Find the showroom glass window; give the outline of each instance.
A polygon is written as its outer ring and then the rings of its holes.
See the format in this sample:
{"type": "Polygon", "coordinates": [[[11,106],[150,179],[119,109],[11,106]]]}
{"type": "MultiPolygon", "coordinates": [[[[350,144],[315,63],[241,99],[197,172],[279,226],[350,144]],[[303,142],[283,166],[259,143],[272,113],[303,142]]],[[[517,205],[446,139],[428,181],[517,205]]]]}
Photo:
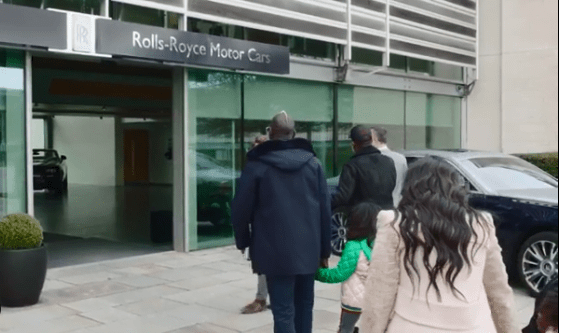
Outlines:
{"type": "Polygon", "coordinates": [[[0,49],[0,216],[10,213],[26,211],[26,171],[25,126],[24,63],[24,53],[19,51],[5,50],[0,49]]]}
{"type": "Polygon", "coordinates": [[[312,144],[314,150],[324,169],[326,177],[333,176],[333,85],[309,81],[287,79],[272,77],[246,75],[244,83],[244,150],[247,151],[251,146],[255,137],[264,134],[266,128],[275,114],[284,110],[295,120],[296,137],[307,138],[312,144]]]}
{"type": "Polygon", "coordinates": [[[405,93],[401,91],[397,91],[353,86],[338,86],[338,121],[339,125],[338,136],[338,151],[337,168],[340,173],[344,164],[349,161],[353,153],[349,136],[350,131],[352,127],[359,124],[371,126],[376,125],[384,127],[388,132],[387,143],[388,147],[393,150],[399,150],[404,148],[404,125],[405,93]]]}
{"type": "Polygon", "coordinates": [[[233,197],[235,181],[239,177],[241,168],[240,153],[241,125],[241,84],[242,76],[225,72],[193,69],[188,71],[188,118],[189,127],[187,131],[191,145],[189,149],[188,162],[190,173],[190,183],[197,186],[190,186],[189,195],[189,229],[191,249],[197,249],[227,245],[233,243],[233,232],[230,221],[230,203],[233,197]]]}
{"type": "Polygon", "coordinates": [[[406,92],[405,107],[406,130],[405,145],[405,149],[447,149],[460,148],[461,142],[461,128],[460,124],[461,116],[461,99],[456,97],[410,92],[406,92]]]}

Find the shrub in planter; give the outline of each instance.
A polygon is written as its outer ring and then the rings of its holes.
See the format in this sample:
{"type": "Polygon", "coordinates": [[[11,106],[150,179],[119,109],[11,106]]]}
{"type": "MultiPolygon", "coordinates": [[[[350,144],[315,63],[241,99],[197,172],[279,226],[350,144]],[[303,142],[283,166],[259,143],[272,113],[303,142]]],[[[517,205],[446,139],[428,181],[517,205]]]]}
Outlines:
{"type": "Polygon", "coordinates": [[[5,216],[0,221],[0,304],[4,306],[23,306],[37,303],[45,280],[47,261],[47,252],[43,242],[43,232],[41,226],[37,220],[26,214],[19,213],[5,216]]]}
{"type": "Polygon", "coordinates": [[[16,214],[11,214],[4,217],[0,222],[0,249],[27,249],[39,247],[42,243],[43,239],[43,231],[39,222],[29,215],[20,213],[16,214]]]}

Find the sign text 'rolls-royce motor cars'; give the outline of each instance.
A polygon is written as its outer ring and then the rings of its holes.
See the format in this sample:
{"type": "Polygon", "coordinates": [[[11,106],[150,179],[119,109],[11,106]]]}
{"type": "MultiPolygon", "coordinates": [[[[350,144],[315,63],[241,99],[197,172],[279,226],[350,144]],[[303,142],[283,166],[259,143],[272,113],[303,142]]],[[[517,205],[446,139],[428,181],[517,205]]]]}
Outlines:
{"type": "Polygon", "coordinates": [[[66,161],[66,156],[64,155],[59,156],[58,151],[51,149],[33,149],[33,186],[34,190],[39,190],[46,189],[54,192],[58,194],[64,193],[68,187],[68,175],[66,161]]]}
{"type": "MultiPolygon", "coordinates": [[[[559,249],[558,180],[537,167],[517,157],[508,154],[462,150],[418,150],[416,151],[402,151],[409,164],[425,156],[438,156],[443,158],[458,170],[465,179],[465,183],[470,192],[470,203],[474,208],[487,211],[493,215],[498,239],[503,251],[503,259],[511,278],[521,281],[534,296],[554,277],[558,275],[559,249]]],[[[332,217],[332,249],[335,254],[340,254],[346,240],[346,219],[343,211],[335,211],[332,217]]],[[[335,192],[339,177],[327,179],[331,193],[335,192]]]]}

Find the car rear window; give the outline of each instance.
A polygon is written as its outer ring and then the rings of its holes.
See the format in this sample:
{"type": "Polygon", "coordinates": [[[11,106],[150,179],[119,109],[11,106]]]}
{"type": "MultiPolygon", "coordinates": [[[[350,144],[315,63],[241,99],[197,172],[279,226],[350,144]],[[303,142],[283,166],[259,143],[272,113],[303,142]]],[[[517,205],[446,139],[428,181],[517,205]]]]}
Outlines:
{"type": "Polygon", "coordinates": [[[475,173],[489,186],[495,190],[527,189],[550,188],[558,188],[558,182],[547,173],[533,165],[523,160],[517,158],[495,157],[485,157],[481,158],[473,158],[468,160],[476,166],[475,173]]]}

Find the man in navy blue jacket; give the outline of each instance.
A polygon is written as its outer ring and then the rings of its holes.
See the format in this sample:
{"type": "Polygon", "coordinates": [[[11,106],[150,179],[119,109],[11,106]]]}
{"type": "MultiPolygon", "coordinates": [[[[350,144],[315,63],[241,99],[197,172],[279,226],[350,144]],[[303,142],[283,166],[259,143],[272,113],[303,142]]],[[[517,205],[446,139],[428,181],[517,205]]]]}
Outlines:
{"type": "Polygon", "coordinates": [[[284,111],[274,116],[268,131],[270,140],[256,147],[247,154],[248,161],[242,173],[232,206],[232,223],[234,228],[237,248],[241,250],[249,247],[251,260],[255,271],[266,276],[276,333],[312,333],[312,313],[314,298],[314,275],[321,262],[325,263],[330,254],[330,199],[323,170],[309,142],[305,139],[295,138],[294,121],[284,111]]]}

